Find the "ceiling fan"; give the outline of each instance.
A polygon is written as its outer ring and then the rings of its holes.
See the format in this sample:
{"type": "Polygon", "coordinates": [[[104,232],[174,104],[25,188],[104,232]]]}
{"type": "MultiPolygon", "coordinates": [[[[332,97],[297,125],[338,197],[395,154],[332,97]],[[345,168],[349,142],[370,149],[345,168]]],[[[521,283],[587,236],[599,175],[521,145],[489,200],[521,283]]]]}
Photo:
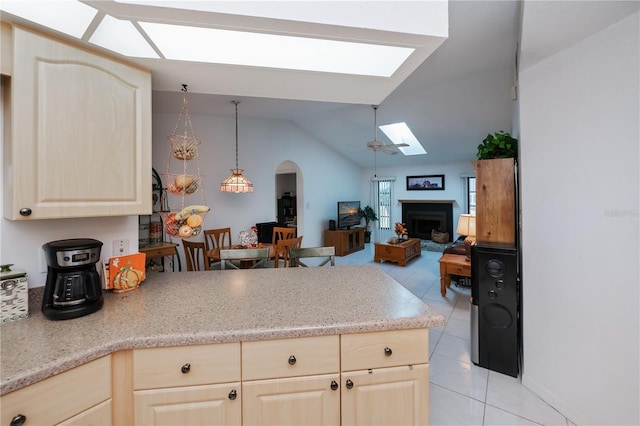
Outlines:
{"type": "Polygon", "coordinates": [[[374,140],[367,142],[367,148],[375,152],[381,152],[392,155],[398,154],[400,152],[399,147],[408,147],[409,145],[405,143],[393,144],[387,144],[377,139],[377,111],[378,105],[372,105],[374,112],[374,140]]]}

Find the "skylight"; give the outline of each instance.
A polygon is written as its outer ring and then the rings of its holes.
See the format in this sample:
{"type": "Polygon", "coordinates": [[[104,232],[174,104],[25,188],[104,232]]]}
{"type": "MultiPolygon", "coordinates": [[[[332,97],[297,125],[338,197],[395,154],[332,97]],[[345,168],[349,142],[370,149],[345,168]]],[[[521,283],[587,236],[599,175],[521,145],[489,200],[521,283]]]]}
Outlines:
{"type": "Polygon", "coordinates": [[[73,0],[63,0],[51,1],[37,0],[33,1],[15,0],[2,0],[0,3],[0,9],[17,16],[77,38],[81,38],[96,15],[98,10],[83,3],[73,0]]]}
{"type": "Polygon", "coordinates": [[[139,24],[167,59],[177,60],[264,67],[363,75],[382,77],[390,77],[413,52],[414,48],[398,47],[310,38],[246,32],[144,22],[139,24]]]}
{"type": "Polygon", "coordinates": [[[426,151],[408,127],[405,122],[404,122],[380,126],[379,127],[394,144],[399,144],[404,143],[410,145],[407,147],[399,147],[399,150],[405,155],[415,155],[426,154],[426,151]]]}
{"type": "Polygon", "coordinates": [[[89,41],[94,44],[127,56],[135,57],[154,58],[159,58],[159,56],[130,21],[126,20],[121,20],[114,18],[109,15],[105,15],[103,19],[91,37],[89,41]]]}

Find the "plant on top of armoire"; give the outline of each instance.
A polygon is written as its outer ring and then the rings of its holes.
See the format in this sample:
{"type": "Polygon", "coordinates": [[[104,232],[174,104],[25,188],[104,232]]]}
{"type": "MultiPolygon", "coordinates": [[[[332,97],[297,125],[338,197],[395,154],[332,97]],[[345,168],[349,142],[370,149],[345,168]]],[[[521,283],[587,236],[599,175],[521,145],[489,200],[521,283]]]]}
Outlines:
{"type": "Polygon", "coordinates": [[[488,134],[487,137],[478,145],[477,158],[479,160],[493,159],[500,158],[514,158],[514,161],[517,161],[518,151],[518,139],[514,138],[508,132],[500,131],[493,134],[494,135],[488,134]]]}

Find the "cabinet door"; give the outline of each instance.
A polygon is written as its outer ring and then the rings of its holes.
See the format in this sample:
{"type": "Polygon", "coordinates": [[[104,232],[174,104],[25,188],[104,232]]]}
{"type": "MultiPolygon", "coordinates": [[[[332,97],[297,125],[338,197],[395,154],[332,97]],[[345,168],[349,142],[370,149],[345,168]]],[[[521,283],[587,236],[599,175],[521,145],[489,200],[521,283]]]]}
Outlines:
{"type": "Polygon", "coordinates": [[[0,425],[9,425],[15,416],[20,415],[25,416],[27,425],[45,425],[55,424],[69,418],[111,398],[111,356],[107,356],[48,378],[0,397],[0,425]]]}
{"type": "Polygon", "coordinates": [[[342,425],[381,426],[399,425],[403,426],[414,425],[425,425],[429,423],[428,364],[359,371],[342,374],[341,392],[342,408],[342,425]]]}
{"type": "Polygon", "coordinates": [[[227,384],[184,387],[138,391],[134,391],[134,417],[136,425],[165,425],[169,426],[180,425],[196,426],[201,425],[213,426],[217,425],[226,426],[240,425],[242,413],[241,407],[240,382],[227,384]]]}
{"type": "Polygon", "coordinates": [[[251,425],[298,426],[309,425],[340,425],[340,401],[339,374],[328,375],[266,380],[251,382],[243,382],[243,418],[244,424],[251,425]]]}
{"type": "Polygon", "coordinates": [[[4,159],[6,201],[3,214],[9,219],[28,219],[136,215],[151,214],[151,76],[148,72],[68,44],[37,35],[17,27],[13,31],[13,76],[11,81],[10,148],[4,159]],[[31,214],[19,213],[29,208],[31,214]]]}
{"type": "Polygon", "coordinates": [[[112,424],[111,417],[111,400],[108,400],[79,414],[57,425],[59,426],[109,426],[112,424]]]}

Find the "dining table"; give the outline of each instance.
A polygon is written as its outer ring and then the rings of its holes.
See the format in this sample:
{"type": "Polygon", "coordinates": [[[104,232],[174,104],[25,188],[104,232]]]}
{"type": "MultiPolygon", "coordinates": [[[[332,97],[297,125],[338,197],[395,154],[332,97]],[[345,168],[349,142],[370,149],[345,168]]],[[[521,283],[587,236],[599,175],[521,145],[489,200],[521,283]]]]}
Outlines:
{"type": "MultiPolygon", "coordinates": [[[[261,243],[255,246],[243,246],[238,244],[229,246],[225,246],[206,251],[206,255],[207,259],[210,263],[213,262],[220,262],[220,250],[231,249],[265,248],[269,248],[269,259],[275,261],[276,257],[276,248],[274,244],[266,243],[261,243]]],[[[239,261],[239,269],[248,269],[252,268],[255,263],[258,259],[247,259],[239,261]]]]}

